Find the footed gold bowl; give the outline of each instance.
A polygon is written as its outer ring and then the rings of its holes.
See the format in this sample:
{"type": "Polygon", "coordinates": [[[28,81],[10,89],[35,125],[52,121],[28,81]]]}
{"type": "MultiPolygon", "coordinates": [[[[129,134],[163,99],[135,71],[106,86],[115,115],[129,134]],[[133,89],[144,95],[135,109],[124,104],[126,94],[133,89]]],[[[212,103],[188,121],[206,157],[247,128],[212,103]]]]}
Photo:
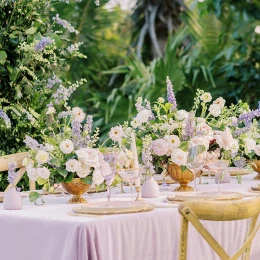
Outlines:
{"type": "Polygon", "coordinates": [[[252,162],[256,165],[256,167],[254,166],[252,166],[253,170],[258,173],[254,178],[254,180],[260,180],[260,160],[256,160],[252,162]]]}
{"type": "Polygon", "coordinates": [[[193,188],[189,186],[188,187],[188,183],[194,180],[194,175],[191,171],[187,170],[183,171],[182,172],[181,167],[174,163],[170,164],[168,164],[167,170],[169,175],[172,179],[180,184],[180,186],[175,189],[175,191],[184,192],[194,191],[193,190],[193,188]]]}
{"type": "Polygon", "coordinates": [[[70,182],[66,183],[65,182],[61,183],[62,187],[64,188],[64,190],[73,195],[75,195],[67,202],[70,204],[87,203],[87,200],[81,197],[81,195],[85,193],[90,187],[90,185],[85,183],[79,178],[72,178],[74,179],[70,182]]]}

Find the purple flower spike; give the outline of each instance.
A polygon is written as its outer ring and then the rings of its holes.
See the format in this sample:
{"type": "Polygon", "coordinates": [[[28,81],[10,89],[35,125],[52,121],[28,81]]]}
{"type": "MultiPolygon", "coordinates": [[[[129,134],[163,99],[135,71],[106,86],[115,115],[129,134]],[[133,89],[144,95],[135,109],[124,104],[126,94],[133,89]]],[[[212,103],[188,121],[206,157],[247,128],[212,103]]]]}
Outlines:
{"type": "Polygon", "coordinates": [[[43,37],[40,41],[35,47],[35,51],[43,51],[46,45],[51,44],[55,43],[54,42],[54,40],[53,40],[48,37],[43,37]]]}
{"type": "Polygon", "coordinates": [[[171,110],[172,110],[176,109],[177,105],[176,99],[173,91],[173,87],[172,83],[169,78],[168,75],[166,80],[167,84],[167,98],[169,103],[172,104],[171,110]]]}
{"type": "Polygon", "coordinates": [[[8,164],[8,175],[7,179],[9,183],[13,185],[15,181],[15,179],[17,175],[17,172],[16,174],[15,169],[17,168],[17,164],[16,162],[12,162],[8,164]]]}

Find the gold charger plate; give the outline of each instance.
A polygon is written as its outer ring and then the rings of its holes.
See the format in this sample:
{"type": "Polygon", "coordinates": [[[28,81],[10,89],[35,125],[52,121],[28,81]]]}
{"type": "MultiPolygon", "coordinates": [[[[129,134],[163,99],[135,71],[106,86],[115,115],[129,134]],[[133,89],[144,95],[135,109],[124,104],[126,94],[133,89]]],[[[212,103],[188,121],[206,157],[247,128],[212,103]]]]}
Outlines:
{"type": "MultiPolygon", "coordinates": [[[[229,167],[229,171],[231,176],[244,175],[250,174],[248,173],[250,172],[246,169],[241,169],[237,167],[229,167]]],[[[215,174],[216,173],[210,170],[203,170],[202,176],[207,176],[209,175],[214,176],[215,174]]]]}
{"type": "Polygon", "coordinates": [[[82,205],[80,206],[82,207],[76,207],[72,210],[76,213],[90,214],[101,215],[125,214],[132,213],[136,213],[152,211],[155,207],[155,205],[147,202],[133,201],[110,201],[112,202],[107,202],[89,203],[82,205]]]}
{"type": "Polygon", "coordinates": [[[231,200],[242,199],[243,197],[243,195],[241,193],[229,191],[211,192],[207,192],[203,191],[205,192],[195,192],[197,193],[191,192],[181,193],[177,193],[173,195],[168,196],[167,199],[170,201],[177,201],[181,202],[183,201],[195,199],[210,200],[216,200],[214,201],[223,200],[231,200]]]}

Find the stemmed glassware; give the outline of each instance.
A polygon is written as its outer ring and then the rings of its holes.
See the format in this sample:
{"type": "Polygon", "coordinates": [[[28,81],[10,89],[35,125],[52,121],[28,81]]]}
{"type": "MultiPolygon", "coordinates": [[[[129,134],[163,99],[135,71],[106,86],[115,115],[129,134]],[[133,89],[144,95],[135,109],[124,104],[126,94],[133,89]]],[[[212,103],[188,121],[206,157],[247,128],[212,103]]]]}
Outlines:
{"type": "Polygon", "coordinates": [[[117,153],[115,152],[106,152],[102,153],[98,153],[99,162],[100,166],[100,170],[102,175],[106,182],[107,186],[107,201],[110,201],[110,187],[114,179],[116,171],[116,161],[117,153]]]}
{"type": "Polygon", "coordinates": [[[138,179],[140,177],[142,170],[143,169],[137,168],[130,168],[128,169],[119,169],[119,171],[118,171],[123,180],[128,182],[130,186],[131,198],[131,202],[132,200],[132,188],[134,181],[138,179]]]}
{"type": "Polygon", "coordinates": [[[194,173],[194,191],[197,191],[196,184],[196,179],[197,173],[203,169],[205,162],[205,153],[206,149],[204,145],[197,145],[189,148],[188,153],[187,159],[187,163],[186,165],[189,170],[194,173]]]}
{"type": "Polygon", "coordinates": [[[229,163],[229,161],[227,160],[216,160],[208,163],[208,168],[213,171],[216,175],[218,183],[218,191],[220,191],[220,176],[219,176],[224,170],[224,169],[228,167],[229,163]]]}

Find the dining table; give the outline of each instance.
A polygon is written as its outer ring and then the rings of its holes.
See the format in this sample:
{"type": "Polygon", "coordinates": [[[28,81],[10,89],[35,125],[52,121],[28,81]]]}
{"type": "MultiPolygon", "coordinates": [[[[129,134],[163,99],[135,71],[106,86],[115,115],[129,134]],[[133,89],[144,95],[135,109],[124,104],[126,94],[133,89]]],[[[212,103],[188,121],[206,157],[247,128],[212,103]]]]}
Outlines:
{"type": "MultiPolygon", "coordinates": [[[[76,214],[73,210],[81,205],[67,203],[71,195],[55,194],[44,195],[44,205],[39,206],[29,202],[28,193],[23,191],[23,206],[21,210],[5,210],[2,203],[0,203],[0,260],[131,260],[173,260],[178,259],[181,215],[178,210],[179,203],[167,201],[167,197],[177,193],[173,190],[180,184],[175,183],[167,186],[160,184],[160,196],[156,198],[143,198],[143,200],[155,205],[152,211],[136,213],[105,215],[76,214]]],[[[202,221],[203,224],[230,255],[234,254],[243,243],[249,220],[216,222],[212,221],[202,221]]],[[[188,237],[187,260],[216,260],[220,258],[190,224],[188,237]]],[[[229,183],[221,183],[221,191],[233,191],[241,194],[244,199],[251,199],[260,194],[251,190],[251,186],[260,184],[260,181],[253,180],[255,173],[243,175],[241,180],[234,175],[229,183]]],[[[196,185],[199,192],[216,191],[218,187],[213,176],[203,176],[201,184],[196,185]]],[[[111,201],[130,201],[129,187],[125,185],[123,194],[119,186],[111,189],[111,201]]],[[[250,260],[260,260],[260,230],[252,242],[250,260]]],[[[106,192],[98,193],[87,193],[82,196],[90,203],[106,202],[106,192]]]]}

